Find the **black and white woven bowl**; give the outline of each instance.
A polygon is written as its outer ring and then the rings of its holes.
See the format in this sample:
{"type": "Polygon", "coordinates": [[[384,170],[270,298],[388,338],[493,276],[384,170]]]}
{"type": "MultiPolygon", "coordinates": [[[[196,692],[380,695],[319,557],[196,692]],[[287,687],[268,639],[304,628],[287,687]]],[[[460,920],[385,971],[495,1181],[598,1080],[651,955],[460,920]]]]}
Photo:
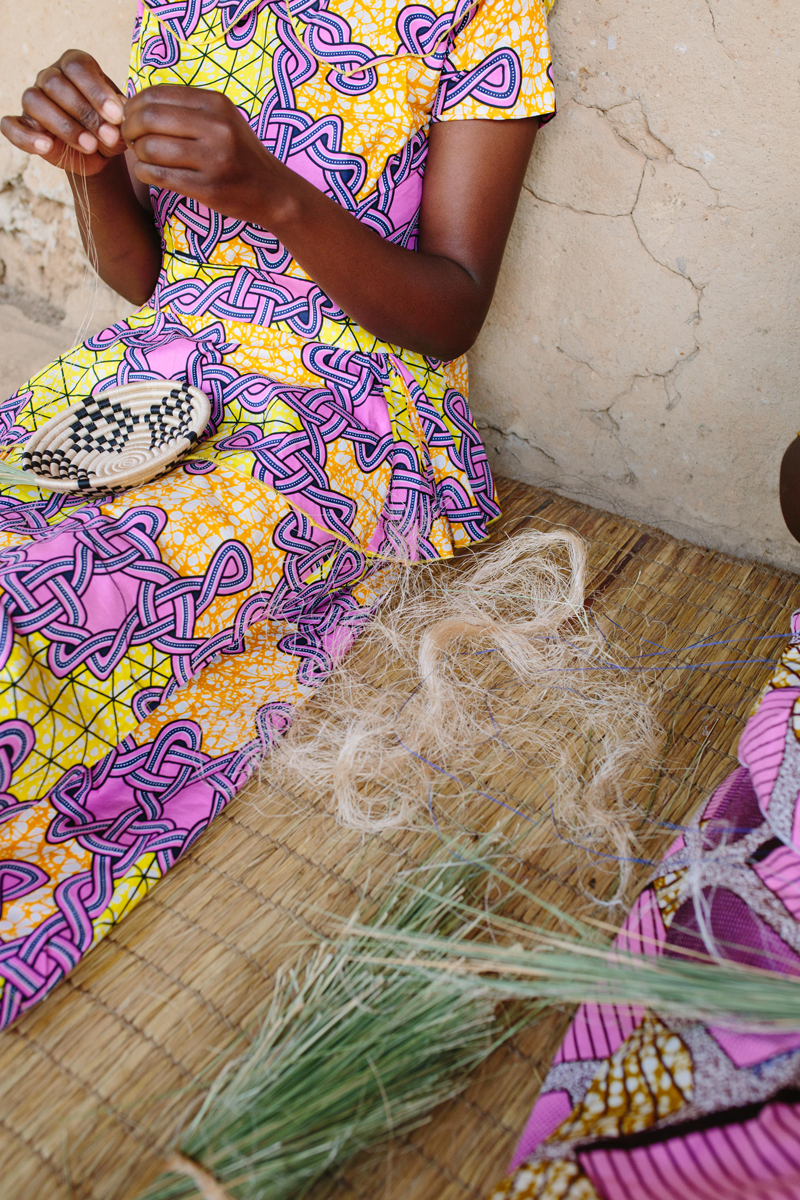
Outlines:
{"type": "Polygon", "coordinates": [[[201,389],[170,381],[149,381],[114,388],[74,404],[45,423],[26,443],[20,466],[36,476],[35,485],[54,492],[68,493],[100,489],[129,487],[148,481],[160,473],[195,444],[207,425],[210,415],[210,401],[201,389]]]}

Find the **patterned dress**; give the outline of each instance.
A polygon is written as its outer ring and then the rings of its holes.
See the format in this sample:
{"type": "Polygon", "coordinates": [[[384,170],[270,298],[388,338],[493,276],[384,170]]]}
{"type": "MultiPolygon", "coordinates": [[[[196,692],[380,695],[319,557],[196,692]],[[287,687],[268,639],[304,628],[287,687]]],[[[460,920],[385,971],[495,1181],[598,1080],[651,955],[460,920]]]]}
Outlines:
{"type": "MultiPolygon", "coordinates": [[[[670,1017],[636,1007],[589,1004],[581,1006],[546,1079],[512,1162],[512,1174],[492,1193],[491,1200],[797,1200],[800,1195],[800,1032],[759,1034],[670,1017]]],[[[617,941],[628,952],[676,956],[715,953],[739,963],[794,976],[800,975],[800,611],[792,619],[793,637],[739,743],[740,767],[721,784],[690,827],[673,844],[649,886],[638,897],[617,941]]]]}
{"type": "MultiPolygon", "coordinates": [[[[220,215],[175,193],[153,189],[152,202],[163,242],[163,267],[152,301],[129,318],[91,338],[39,373],[0,409],[5,455],[14,462],[31,432],[67,404],[135,380],[174,379],[198,386],[212,399],[212,419],[196,459],[143,487],[85,502],[19,488],[0,497],[0,1028],[41,998],[137,903],[234,795],[295,710],[330,672],[379,602],[386,561],[401,554],[434,559],[481,540],[498,511],[488,464],[467,405],[465,361],[443,363],[379,342],[349,319],[308,277],[268,230],[220,215]]],[[[459,0],[454,6],[379,0],[146,0],[135,23],[130,90],[179,82],[226,93],[270,151],[387,239],[414,249],[430,122],[476,118],[522,118],[554,111],[547,31],[539,0],[459,0]]]]}

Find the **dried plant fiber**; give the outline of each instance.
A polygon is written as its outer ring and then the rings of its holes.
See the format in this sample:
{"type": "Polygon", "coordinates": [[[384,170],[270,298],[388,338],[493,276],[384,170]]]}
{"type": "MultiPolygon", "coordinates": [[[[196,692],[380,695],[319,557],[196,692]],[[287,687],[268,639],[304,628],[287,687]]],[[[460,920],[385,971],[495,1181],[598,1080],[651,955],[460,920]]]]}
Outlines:
{"type": "MultiPolygon", "coordinates": [[[[584,923],[546,903],[539,907],[539,920],[521,922],[454,898],[453,907],[464,926],[446,939],[435,933],[423,934],[388,921],[372,928],[352,922],[349,931],[370,939],[373,948],[360,960],[377,966],[384,961],[380,946],[402,956],[404,967],[423,972],[428,979],[445,976],[449,987],[458,978],[468,992],[474,984],[494,992],[498,999],[559,1003],[595,1003],[607,1005],[643,1005],[677,1017],[759,1033],[783,1033],[800,1031],[800,980],[794,976],[721,959],[718,955],[686,953],[685,959],[629,952],[612,946],[596,922],[584,923]],[[551,928],[554,915],[562,928],[558,933],[551,928]]],[[[536,907],[536,896],[488,866],[488,874],[520,892],[536,907]]]]}
{"type": "Polygon", "coordinates": [[[369,832],[447,817],[473,829],[479,808],[517,809],[520,801],[493,792],[500,763],[515,765],[533,800],[526,815],[543,812],[571,837],[590,842],[622,860],[630,854],[629,796],[642,768],[650,762],[658,739],[650,692],[642,675],[619,669],[606,639],[584,604],[586,553],[584,541],[569,529],[527,531],[451,565],[399,567],[389,600],[364,632],[356,648],[273,751],[263,770],[264,788],[329,795],[332,809],[343,824],[369,832]]]}
{"type": "Polygon", "coordinates": [[[524,1000],[528,1006],[516,1024],[532,1020],[550,1003],[572,1001],[654,1005],[663,1012],[776,1032],[800,1028],[800,982],[763,971],[665,958],[653,959],[610,950],[609,936],[544,904],[541,908],[542,925],[522,923],[496,912],[501,900],[521,890],[534,903],[536,897],[495,868],[488,839],[476,848],[482,859],[471,863],[436,860],[389,885],[373,917],[361,923],[356,912],[337,938],[320,946],[301,967],[279,979],[268,1014],[244,1053],[220,1068],[166,1159],[167,1171],[141,1200],[163,1200],[199,1194],[206,1200],[284,1200],[305,1195],[315,1180],[363,1148],[419,1124],[436,1103],[460,1090],[471,1070],[514,1030],[496,1011],[500,1000],[524,1000]],[[557,934],[543,927],[555,914],[570,932],[557,934]],[[485,904],[489,889],[495,891],[495,904],[485,904]],[[528,943],[506,944],[511,935],[528,943]]]}
{"type": "Polygon", "coordinates": [[[480,985],[465,989],[461,980],[431,979],[389,952],[376,959],[373,927],[389,922],[394,928],[434,939],[446,955],[450,933],[471,934],[474,922],[459,917],[458,906],[487,878],[481,864],[439,862],[429,864],[424,890],[404,878],[388,886],[367,931],[349,932],[315,950],[300,967],[279,977],[268,1013],[241,1056],[227,1062],[208,1083],[200,1107],[184,1127],[166,1161],[169,1171],[144,1193],[143,1200],[165,1200],[199,1193],[207,1200],[284,1200],[302,1196],[327,1170],[350,1159],[360,1149],[422,1123],[434,1106],[461,1091],[471,1070],[514,1031],[511,1023],[497,1020],[497,998],[480,985]]]}

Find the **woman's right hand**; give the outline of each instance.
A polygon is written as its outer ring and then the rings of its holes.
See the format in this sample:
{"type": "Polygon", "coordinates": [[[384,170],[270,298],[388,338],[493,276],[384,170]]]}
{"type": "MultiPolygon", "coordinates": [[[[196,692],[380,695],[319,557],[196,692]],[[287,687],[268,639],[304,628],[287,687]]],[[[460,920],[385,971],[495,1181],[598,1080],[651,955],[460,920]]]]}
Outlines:
{"type": "Polygon", "coordinates": [[[124,114],[124,98],[112,81],[106,76],[92,55],[76,50],[69,50],[54,64],[39,73],[35,85],[23,93],[21,116],[5,116],[0,123],[0,131],[19,149],[75,174],[93,176],[103,170],[110,159],[125,152],[126,147],[119,130],[124,114]]]}

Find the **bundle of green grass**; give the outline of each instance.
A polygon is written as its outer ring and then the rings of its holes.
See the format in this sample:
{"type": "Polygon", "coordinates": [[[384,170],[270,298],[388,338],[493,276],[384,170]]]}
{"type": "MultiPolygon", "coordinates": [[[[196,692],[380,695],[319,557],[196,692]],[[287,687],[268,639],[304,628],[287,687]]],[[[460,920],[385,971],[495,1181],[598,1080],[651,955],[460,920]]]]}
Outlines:
{"type": "Polygon", "coordinates": [[[541,901],[542,925],[520,924],[486,908],[486,884],[520,894],[535,904],[538,899],[490,864],[479,852],[477,861],[436,861],[389,884],[369,921],[360,922],[358,912],[333,941],[319,945],[302,966],[279,980],[268,1012],[246,1047],[209,1078],[167,1161],[168,1168],[141,1200],[160,1200],[201,1195],[207,1200],[285,1200],[305,1195],[314,1183],[360,1151],[422,1124],[436,1105],[460,1092],[473,1069],[524,1023],[534,1021],[553,1003],[592,1001],[647,1004],[663,1012],[762,1029],[800,1029],[800,982],[753,969],[611,953],[609,939],[595,926],[582,923],[541,901]],[[510,1021],[503,1002],[525,1001],[510,1021]]]}

